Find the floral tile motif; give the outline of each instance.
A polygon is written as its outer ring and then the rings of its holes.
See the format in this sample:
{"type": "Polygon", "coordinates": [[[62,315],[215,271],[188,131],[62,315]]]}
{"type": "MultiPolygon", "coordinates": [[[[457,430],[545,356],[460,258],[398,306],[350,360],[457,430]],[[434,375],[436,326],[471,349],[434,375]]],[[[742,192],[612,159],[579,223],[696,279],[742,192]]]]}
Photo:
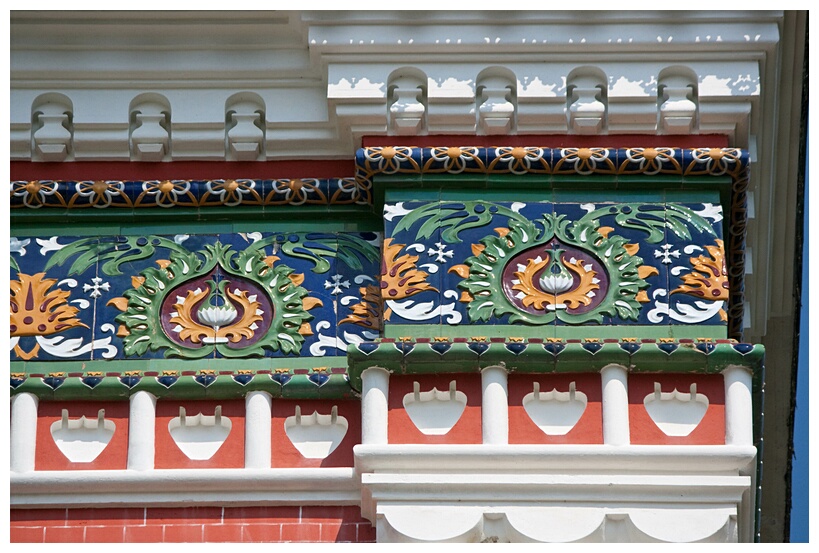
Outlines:
{"type": "Polygon", "coordinates": [[[609,148],[561,148],[553,151],[553,165],[552,170],[554,174],[573,174],[580,175],[603,174],[612,174],[616,172],[617,150],[609,148]]]}
{"type": "Polygon", "coordinates": [[[66,198],[69,194],[69,185],[72,183],[47,180],[40,180],[38,181],[14,181],[11,183],[10,198],[10,207],[24,207],[33,209],[37,209],[45,207],[67,208],[66,198]]]}
{"type": "Polygon", "coordinates": [[[11,237],[10,326],[11,360],[90,360],[94,354],[110,359],[116,352],[109,335],[95,340],[93,336],[94,314],[97,299],[109,286],[99,277],[96,256],[70,263],[60,252],[84,241],[92,251],[98,246],[98,238],[78,239],[59,237],[42,238],[32,237],[11,237]]]}
{"type": "Polygon", "coordinates": [[[445,173],[450,174],[473,173],[486,173],[486,149],[475,147],[462,147],[440,147],[425,149],[423,159],[424,163],[423,168],[423,173],[445,173]]]}
{"type": "Polygon", "coordinates": [[[67,208],[94,208],[98,209],[109,208],[133,208],[133,203],[127,191],[126,181],[80,181],[76,182],[66,182],[66,195],[68,199],[67,208]]]}
{"type": "Polygon", "coordinates": [[[148,207],[160,207],[164,208],[181,207],[195,207],[198,203],[197,194],[199,190],[196,182],[185,180],[154,180],[141,182],[140,189],[134,190],[133,204],[135,208],[148,207]]]}
{"type": "Polygon", "coordinates": [[[320,353],[324,344],[328,344],[326,355],[345,355],[349,345],[372,341],[379,337],[383,328],[381,292],[380,283],[382,234],[373,232],[338,233],[338,250],[345,254],[337,256],[334,271],[324,280],[324,289],[331,296],[337,319],[335,330],[335,343],[331,344],[319,328],[319,343],[310,351],[314,355],[320,353]]]}
{"type": "MultiPolygon", "coordinates": [[[[698,309],[693,290],[677,285],[671,295],[671,270],[679,281],[684,267],[678,263],[683,253],[719,236],[719,207],[713,204],[684,204],[672,202],[529,202],[491,202],[477,201],[389,202],[385,209],[386,248],[385,263],[389,266],[401,263],[404,276],[412,276],[418,303],[442,309],[455,298],[451,316],[461,325],[491,325],[522,324],[534,327],[549,325],[615,325],[690,324],[692,310],[698,309]],[[421,263],[425,254],[433,255],[442,270],[421,263]],[[686,315],[669,312],[669,296],[675,296],[670,305],[678,305],[686,315]],[[398,245],[394,253],[388,245],[398,245]]],[[[385,324],[435,324],[420,317],[391,314],[385,324]]],[[[442,319],[442,334],[449,322],[442,319]]]]}
{"type": "Polygon", "coordinates": [[[418,324],[440,327],[442,316],[459,320],[460,316],[455,311],[456,300],[441,289],[441,264],[450,258],[450,252],[440,248],[442,228],[438,222],[442,215],[442,205],[438,202],[409,201],[405,202],[386,203],[384,208],[385,236],[382,251],[381,294],[383,304],[385,325],[418,324]]]}
{"type": "Polygon", "coordinates": [[[618,149],[617,154],[617,173],[625,175],[638,174],[650,176],[662,174],[682,174],[682,164],[681,159],[683,150],[678,148],[670,148],[658,147],[656,148],[640,148],[618,149]]]}
{"type": "Polygon", "coordinates": [[[242,205],[263,205],[263,182],[250,179],[222,179],[198,182],[199,192],[199,206],[219,206],[232,207],[242,205]]]}
{"type": "Polygon", "coordinates": [[[337,331],[342,300],[349,306],[363,299],[357,288],[376,282],[380,261],[378,233],[268,233],[253,232],[218,235],[164,235],[81,237],[14,237],[10,239],[11,259],[12,360],[90,360],[180,357],[185,359],[343,355],[348,344],[376,338],[378,329],[368,330],[348,320],[342,335],[337,331]],[[328,341],[334,345],[328,351],[319,346],[328,341]],[[346,291],[350,281],[357,285],[348,295],[346,291]],[[346,342],[340,346],[336,336],[345,336],[346,342]]]}
{"type": "Polygon", "coordinates": [[[516,175],[527,174],[551,174],[552,149],[537,147],[496,147],[486,149],[486,165],[488,173],[512,174],[516,175]]]}
{"type": "Polygon", "coordinates": [[[688,224],[689,235],[672,234],[670,225],[668,231],[670,247],[680,253],[669,266],[668,305],[668,316],[672,319],[669,324],[697,324],[720,325],[726,324],[730,289],[722,227],[723,215],[721,206],[717,203],[706,202],[679,204],[680,209],[687,209],[705,219],[710,224],[698,226],[688,224]]]}

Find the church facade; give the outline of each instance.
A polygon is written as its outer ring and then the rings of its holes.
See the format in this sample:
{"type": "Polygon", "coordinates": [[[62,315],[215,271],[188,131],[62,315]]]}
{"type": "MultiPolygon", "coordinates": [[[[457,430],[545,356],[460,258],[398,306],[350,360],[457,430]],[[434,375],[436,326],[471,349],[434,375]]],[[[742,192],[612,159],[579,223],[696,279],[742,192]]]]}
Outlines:
{"type": "Polygon", "coordinates": [[[685,12],[672,19],[660,14],[568,12],[16,12],[12,12],[10,242],[11,542],[781,542],[786,535],[793,338],[798,157],[806,12],[685,12]]]}

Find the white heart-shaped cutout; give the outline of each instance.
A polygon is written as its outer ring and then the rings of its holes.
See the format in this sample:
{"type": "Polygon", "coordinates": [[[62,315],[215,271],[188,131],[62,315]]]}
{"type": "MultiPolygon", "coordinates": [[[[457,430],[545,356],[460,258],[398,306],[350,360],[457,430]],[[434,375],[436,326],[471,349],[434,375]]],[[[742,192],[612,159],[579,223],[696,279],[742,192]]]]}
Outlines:
{"type": "Polygon", "coordinates": [[[337,414],[337,406],[333,406],[330,415],[323,415],[315,411],[310,415],[303,418],[301,414],[300,406],[296,406],[295,415],[287,418],[284,424],[286,434],[295,447],[305,458],[314,459],[323,459],[330,455],[339,445],[345,436],[349,426],[346,418],[337,414]]]}
{"type": "Polygon", "coordinates": [[[113,421],[104,419],[104,410],[100,410],[97,419],[87,419],[83,415],[79,419],[69,420],[68,411],[63,409],[61,421],[56,421],[51,425],[50,430],[55,443],[63,454],[72,462],[84,463],[94,461],[107,446],[115,432],[116,426],[113,421]]]}
{"type": "Polygon", "coordinates": [[[687,436],[697,427],[703,418],[708,408],[709,402],[706,396],[696,392],[696,384],[692,384],[689,393],[679,392],[676,388],[670,393],[661,392],[660,384],[655,382],[655,392],[644,397],[644,406],[654,423],[668,436],[687,436]]]}
{"type": "Polygon", "coordinates": [[[586,409],[587,403],[587,396],[582,392],[577,392],[575,388],[575,382],[571,382],[569,392],[560,392],[555,389],[548,392],[540,392],[539,383],[534,382],[534,391],[525,396],[522,403],[531,420],[547,435],[565,435],[575,426],[586,409]]]}
{"type": "Polygon", "coordinates": [[[184,408],[180,408],[180,416],[171,419],[168,426],[169,431],[175,443],[190,460],[206,460],[211,458],[219,449],[226,440],[232,428],[232,424],[229,418],[221,416],[221,406],[217,406],[215,414],[210,416],[203,415],[200,411],[196,416],[186,417],[184,408]]]}
{"type": "Polygon", "coordinates": [[[419,382],[414,382],[414,391],[405,395],[403,399],[404,408],[412,421],[421,432],[427,435],[443,435],[449,432],[461,417],[467,402],[467,395],[455,389],[455,381],[451,381],[449,391],[439,391],[435,388],[426,392],[420,392],[420,386],[419,382]]]}

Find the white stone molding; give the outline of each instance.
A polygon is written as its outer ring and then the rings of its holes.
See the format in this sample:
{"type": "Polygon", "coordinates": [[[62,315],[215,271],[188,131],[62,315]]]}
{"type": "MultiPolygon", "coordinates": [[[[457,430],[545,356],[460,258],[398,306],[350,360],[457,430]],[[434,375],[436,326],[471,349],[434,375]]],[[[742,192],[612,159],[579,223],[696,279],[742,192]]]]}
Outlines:
{"type": "Polygon", "coordinates": [[[262,391],[252,391],[245,395],[245,468],[252,469],[267,469],[271,467],[272,451],[272,399],[269,393],[262,391]]]}
{"type": "Polygon", "coordinates": [[[120,470],[40,471],[21,474],[11,473],[11,508],[40,507],[58,508],[142,506],[187,507],[198,505],[343,505],[354,505],[360,502],[360,489],[352,468],[218,469],[164,469],[149,471],[120,470]]]}
{"type": "Polygon", "coordinates": [[[388,444],[388,407],[389,381],[390,373],[385,369],[378,367],[371,367],[361,372],[362,386],[361,400],[362,420],[362,444],[388,444]]]}
{"type": "Polygon", "coordinates": [[[586,67],[573,69],[567,77],[567,91],[568,121],[569,129],[575,133],[582,134],[602,134],[606,128],[607,100],[607,79],[605,73],[597,67],[586,67]]]}
{"type": "Polygon", "coordinates": [[[482,399],[481,406],[482,438],[483,444],[498,445],[508,444],[509,425],[508,420],[508,373],[506,367],[502,365],[493,365],[481,370],[482,399]]]}
{"type": "Polygon", "coordinates": [[[606,445],[622,446],[630,443],[630,434],[628,404],[628,372],[625,367],[615,364],[610,364],[601,369],[602,407],[603,429],[603,440],[606,445]]]}
{"type": "Polygon", "coordinates": [[[753,473],[756,450],[752,447],[717,446],[491,445],[364,445],[355,447],[356,467],[362,482],[362,515],[376,524],[378,542],[570,542],[579,541],[612,542],[724,542],[751,541],[753,532],[753,473]]]}
{"type": "Polygon", "coordinates": [[[228,161],[263,161],[266,156],[266,126],[264,101],[258,94],[251,92],[241,92],[231,96],[226,103],[225,111],[226,117],[225,136],[227,157],[228,161]]]}
{"type": "Polygon", "coordinates": [[[105,410],[100,408],[97,418],[89,419],[83,416],[77,419],[70,419],[68,410],[63,408],[61,419],[51,424],[50,431],[56,445],[69,461],[80,463],[94,461],[108,445],[116,430],[116,425],[113,421],[105,419],[105,410]]]}
{"type": "Polygon", "coordinates": [[[479,134],[494,135],[501,135],[513,133],[516,129],[516,84],[517,80],[514,74],[504,67],[490,67],[481,72],[477,77],[477,84],[476,93],[479,134]]]}
{"type": "Polygon", "coordinates": [[[171,419],[168,424],[168,430],[175,444],[191,460],[208,460],[219,450],[226,440],[232,428],[232,421],[227,417],[223,417],[221,411],[221,405],[217,405],[213,415],[206,415],[200,412],[193,416],[188,416],[184,407],[179,406],[179,415],[171,419]]]}
{"type": "Polygon", "coordinates": [[[67,96],[57,93],[46,93],[36,98],[31,107],[31,156],[34,161],[42,161],[53,162],[68,161],[73,158],[73,106],[71,101],[67,96]]]}
{"type": "Polygon", "coordinates": [[[390,124],[389,129],[390,134],[401,135],[417,135],[424,134],[426,125],[427,79],[426,75],[414,68],[407,67],[398,69],[391,74],[388,80],[388,97],[390,124]]]}
{"type": "Polygon", "coordinates": [[[536,543],[602,542],[607,543],[695,542],[737,543],[737,510],[735,506],[700,508],[669,508],[647,504],[631,507],[597,507],[531,506],[514,504],[493,506],[489,509],[479,506],[466,506],[459,508],[448,506],[422,508],[416,505],[384,506],[376,517],[377,542],[536,543]]]}
{"type": "Polygon", "coordinates": [[[127,463],[127,468],[131,470],[145,471],[154,469],[155,443],[156,397],[149,392],[139,391],[130,397],[129,425],[127,463]]]}
{"type": "Polygon", "coordinates": [[[658,80],[659,128],[669,134],[688,134],[695,130],[697,123],[697,91],[696,87],[697,77],[688,67],[669,67],[660,72],[658,80]]]}
{"type": "Polygon", "coordinates": [[[413,382],[413,393],[404,394],[403,405],[411,421],[424,435],[443,435],[449,432],[460,418],[467,404],[467,395],[456,389],[456,381],[452,380],[449,389],[440,391],[433,387],[430,391],[421,392],[419,382],[413,382]]]}
{"type": "Polygon", "coordinates": [[[11,397],[10,454],[10,471],[15,472],[23,472],[34,471],[35,464],[37,425],[38,419],[37,415],[39,399],[35,395],[28,393],[20,393],[11,397]]]}
{"type": "Polygon", "coordinates": [[[152,92],[140,95],[133,99],[129,107],[129,139],[131,160],[157,162],[171,159],[171,108],[170,103],[166,97],[152,92]]]}
{"type": "Polygon", "coordinates": [[[330,414],[321,414],[316,411],[306,417],[302,415],[300,406],[296,404],[294,416],[286,417],[284,424],[285,432],[288,438],[304,458],[312,459],[323,459],[329,456],[340,444],[346,435],[349,426],[346,418],[338,415],[338,407],[333,404],[330,414]]]}
{"type": "Polygon", "coordinates": [[[752,387],[752,375],[747,369],[740,366],[730,365],[723,372],[725,387],[725,424],[726,432],[725,443],[729,445],[753,445],[753,410],[752,387]]]}
{"type": "Polygon", "coordinates": [[[112,18],[103,12],[83,12],[67,17],[50,12],[15,12],[11,27],[11,150],[13,159],[35,159],[31,107],[36,97],[55,92],[71,100],[74,131],[74,159],[129,159],[128,114],[131,101],[147,93],[162,95],[173,107],[173,120],[168,130],[171,159],[233,159],[237,154],[225,142],[227,102],[237,95],[253,95],[263,105],[264,117],[238,111],[237,127],[251,131],[252,141],[235,140],[250,149],[260,135],[247,124],[265,133],[260,159],[353,156],[362,135],[398,132],[390,120],[390,77],[410,68],[426,76],[428,133],[477,133],[477,82],[482,72],[499,70],[513,76],[511,102],[516,113],[517,133],[574,133],[565,105],[572,72],[593,63],[607,78],[600,93],[606,97],[608,133],[663,133],[657,113],[658,79],[673,58],[676,65],[695,75],[701,133],[728,133],[734,146],[748,147],[751,135],[761,131],[760,97],[764,80],[773,93],[778,83],[772,73],[761,73],[760,59],[773,56],[780,41],[780,11],[708,16],[695,11],[665,19],[654,14],[583,14],[532,12],[494,15],[491,34],[481,17],[467,18],[461,11],[443,11],[424,19],[421,28],[400,12],[222,12],[218,24],[194,13],[126,12],[112,18]],[[217,34],[225,39],[215,56],[213,42],[204,39],[217,34]],[[658,36],[665,23],[673,23],[673,35],[658,36]],[[121,50],[122,40],[144,49],[121,50]],[[173,38],[163,31],[169,23],[176,24],[173,38]]]}

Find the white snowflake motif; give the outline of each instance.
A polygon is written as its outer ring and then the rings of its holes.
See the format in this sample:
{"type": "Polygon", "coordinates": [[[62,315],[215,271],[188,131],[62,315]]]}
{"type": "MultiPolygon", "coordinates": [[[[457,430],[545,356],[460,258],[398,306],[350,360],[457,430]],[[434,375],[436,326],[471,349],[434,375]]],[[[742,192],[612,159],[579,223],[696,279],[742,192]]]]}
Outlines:
{"type": "Polygon", "coordinates": [[[10,253],[18,253],[22,256],[26,256],[26,246],[28,246],[30,242],[30,239],[26,239],[20,240],[15,237],[10,237],[10,253]]]}
{"type": "Polygon", "coordinates": [[[429,256],[434,256],[437,263],[445,263],[447,258],[453,258],[454,254],[452,250],[447,251],[445,245],[439,242],[436,243],[437,248],[429,248],[428,252],[427,252],[429,256]]]}
{"type": "Polygon", "coordinates": [[[325,281],[324,285],[326,289],[332,289],[330,294],[337,295],[343,292],[342,288],[349,288],[350,286],[349,281],[342,281],[343,276],[339,274],[335,274],[330,280],[325,281]]]}
{"type": "Polygon", "coordinates": [[[105,282],[102,282],[102,278],[98,277],[94,277],[92,280],[92,284],[83,284],[83,292],[90,292],[90,297],[97,298],[101,296],[102,294],[101,290],[106,292],[109,291],[110,287],[109,283],[105,282]]]}
{"type": "Polygon", "coordinates": [[[681,254],[680,254],[679,250],[672,250],[672,245],[667,243],[662,246],[662,251],[658,249],[655,249],[654,254],[655,258],[663,258],[661,262],[665,264],[669,264],[673,262],[671,257],[679,258],[681,254]]]}

